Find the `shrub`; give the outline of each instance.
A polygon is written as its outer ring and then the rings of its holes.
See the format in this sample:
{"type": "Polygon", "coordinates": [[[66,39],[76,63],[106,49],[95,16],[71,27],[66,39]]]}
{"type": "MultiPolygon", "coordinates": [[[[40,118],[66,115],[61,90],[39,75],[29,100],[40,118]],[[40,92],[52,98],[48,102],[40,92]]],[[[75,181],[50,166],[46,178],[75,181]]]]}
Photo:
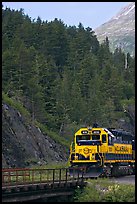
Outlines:
{"type": "Polygon", "coordinates": [[[74,202],[100,202],[101,200],[101,196],[100,192],[96,190],[94,186],[87,186],[83,189],[77,189],[76,192],[74,199],[74,202]]]}
{"type": "Polygon", "coordinates": [[[117,184],[112,182],[107,179],[98,179],[96,180],[92,180],[88,182],[87,186],[82,189],[78,189],[75,191],[74,202],[135,202],[135,187],[134,185],[126,184],[117,184]]]}
{"type": "Polygon", "coordinates": [[[117,185],[113,185],[111,189],[109,189],[108,193],[107,191],[104,197],[104,201],[107,202],[135,202],[135,187],[132,185],[128,185],[121,184],[117,185]]]}

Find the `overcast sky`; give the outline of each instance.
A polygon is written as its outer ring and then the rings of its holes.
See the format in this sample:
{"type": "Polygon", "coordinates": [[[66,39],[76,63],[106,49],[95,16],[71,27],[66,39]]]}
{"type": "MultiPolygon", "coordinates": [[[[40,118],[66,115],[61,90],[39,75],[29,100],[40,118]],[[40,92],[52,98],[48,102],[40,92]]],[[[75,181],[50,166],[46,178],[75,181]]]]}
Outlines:
{"type": "Polygon", "coordinates": [[[28,16],[33,20],[33,19],[37,19],[38,15],[41,19],[41,20],[45,21],[47,20],[48,22],[53,20],[56,18],[61,19],[64,23],[68,25],[73,26],[73,25],[78,26],[79,22],[81,22],[85,28],[88,27],[94,29],[106,22],[115,15],[125,6],[129,4],[131,2],[2,2],[2,3],[5,9],[6,6],[11,8],[12,9],[19,10],[20,8],[24,9],[24,13],[29,15],[28,16]]]}

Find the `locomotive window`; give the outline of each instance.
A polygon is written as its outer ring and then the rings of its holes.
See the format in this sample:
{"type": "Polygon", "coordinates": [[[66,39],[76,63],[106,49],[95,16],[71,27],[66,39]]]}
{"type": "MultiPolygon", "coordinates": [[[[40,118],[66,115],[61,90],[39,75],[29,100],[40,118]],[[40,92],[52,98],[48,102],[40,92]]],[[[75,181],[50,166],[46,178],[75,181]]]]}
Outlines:
{"type": "Polygon", "coordinates": [[[111,135],[108,134],[108,143],[109,145],[113,145],[114,141],[115,137],[114,139],[111,135]]]}
{"type": "Polygon", "coordinates": [[[102,143],[106,143],[106,134],[103,134],[102,137],[102,143]]]}
{"type": "Polygon", "coordinates": [[[77,135],[76,138],[76,142],[78,142],[80,140],[90,140],[90,135],[77,135]]]}
{"type": "Polygon", "coordinates": [[[92,135],[92,140],[100,140],[100,135],[92,135]]]}

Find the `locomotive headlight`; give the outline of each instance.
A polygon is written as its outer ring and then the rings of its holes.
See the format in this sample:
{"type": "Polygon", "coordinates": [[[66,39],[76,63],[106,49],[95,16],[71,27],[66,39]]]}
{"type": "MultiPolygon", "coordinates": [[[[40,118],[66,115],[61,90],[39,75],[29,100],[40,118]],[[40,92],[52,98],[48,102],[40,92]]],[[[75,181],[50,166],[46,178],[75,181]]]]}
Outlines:
{"type": "Polygon", "coordinates": [[[92,127],[91,128],[90,126],[86,128],[90,131],[92,130],[92,127]]]}
{"type": "Polygon", "coordinates": [[[76,160],[78,160],[78,156],[75,155],[74,158],[76,160]]]}

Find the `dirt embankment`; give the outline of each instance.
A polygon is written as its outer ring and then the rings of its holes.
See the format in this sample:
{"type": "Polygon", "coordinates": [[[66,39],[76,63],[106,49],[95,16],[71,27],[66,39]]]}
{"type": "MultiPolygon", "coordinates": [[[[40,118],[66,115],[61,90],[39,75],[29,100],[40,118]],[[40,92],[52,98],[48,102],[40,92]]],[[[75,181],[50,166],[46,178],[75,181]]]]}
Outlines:
{"type": "Polygon", "coordinates": [[[42,164],[47,164],[55,162],[62,162],[62,161],[66,162],[68,158],[68,153],[66,152],[66,148],[59,144],[48,136],[48,135],[43,134],[41,130],[33,125],[33,124],[28,123],[22,115],[18,111],[6,104],[2,104],[2,166],[3,168],[8,167],[23,167],[35,164],[41,165],[42,164]]]}

